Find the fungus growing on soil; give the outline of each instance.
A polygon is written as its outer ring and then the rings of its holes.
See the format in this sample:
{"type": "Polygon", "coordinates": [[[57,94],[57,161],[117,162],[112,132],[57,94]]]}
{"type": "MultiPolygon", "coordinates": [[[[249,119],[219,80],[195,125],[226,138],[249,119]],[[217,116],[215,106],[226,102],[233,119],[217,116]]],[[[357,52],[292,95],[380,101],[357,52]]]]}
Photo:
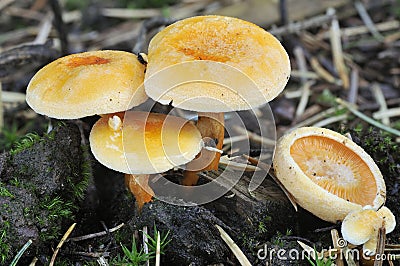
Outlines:
{"type": "Polygon", "coordinates": [[[150,174],[162,173],[175,167],[186,163],[194,159],[201,149],[203,144],[200,133],[197,129],[195,125],[184,119],[170,115],[142,112],[127,111],[129,112],[110,115],[105,115],[96,122],[91,131],[90,136],[90,141],[91,149],[96,159],[104,165],[112,169],[126,174],[125,178],[125,182],[137,199],[139,207],[150,200],[154,193],[147,184],[150,174]]]}
{"type": "Polygon", "coordinates": [[[26,100],[29,106],[37,113],[59,119],[75,119],[98,114],[114,113],[127,110],[142,103],[148,98],[144,91],[143,85],[145,66],[139,62],[136,55],[122,51],[103,50],[105,51],[95,51],[73,54],[60,58],[52,62],[45,66],[36,73],[28,85],[26,95],[26,100]]]}
{"type": "Polygon", "coordinates": [[[362,209],[350,212],[344,219],[342,223],[341,230],[343,238],[350,243],[356,245],[363,245],[363,251],[365,255],[369,256],[373,256],[376,252],[378,237],[379,228],[383,226],[386,230],[386,234],[391,232],[394,230],[396,223],[395,218],[393,214],[387,207],[383,206],[377,211],[373,210],[370,206],[367,206],[362,209]]]}
{"type": "MultiPolygon", "coordinates": [[[[26,96],[27,104],[36,112],[56,119],[76,119],[97,114],[102,115],[124,111],[141,104],[148,99],[143,86],[145,68],[136,55],[124,51],[102,50],[72,54],[58,59],[45,66],[36,73],[28,85],[26,96]]],[[[118,119],[110,120],[110,127],[118,130],[118,119]]],[[[141,193],[132,190],[135,186],[127,186],[135,196],[141,193]]],[[[137,197],[138,201],[150,200],[137,197]]]]}
{"type": "Polygon", "coordinates": [[[327,129],[315,127],[304,127],[293,130],[279,139],[276,148],[273,164],[277,178],[294,198],[300,206],[322,219],[333,223],[343,220],[349,212],[360,210],[365,206],[370,205],[375,211],[384,204],[386,197],[386,188],[381,172],[371,157],[360,147],[351,140],[341,134],[327,129]]]}
{"type": "MultiPolygon", "coordinates": [[[[222,16],[198,16],[185,19],[170,25],[154,36],[150,42],[148,50],[148,63],[145,78],[145,88],[147,95],[156,101],[165,104],[169,104],[182,109],[199,112],[197,125],[203,137],[215,140],[216,148],[221,149],[223,144],[224,132],[224,112],[252,109],[265,104],[276,97],[284,88],[288,80],[290,72],[290,62],[286,51],[277,39],[265,30],[252,23],[235,18],[222,16]]],[[[199,158],[188,164],[187,169],[205,170],[217,170],[220,156],[219,152],[203,150],[199,158]]],[[[193,184],[197,183],[197,175],[190,171],[186,171],[185,184],[193,184]]]]}

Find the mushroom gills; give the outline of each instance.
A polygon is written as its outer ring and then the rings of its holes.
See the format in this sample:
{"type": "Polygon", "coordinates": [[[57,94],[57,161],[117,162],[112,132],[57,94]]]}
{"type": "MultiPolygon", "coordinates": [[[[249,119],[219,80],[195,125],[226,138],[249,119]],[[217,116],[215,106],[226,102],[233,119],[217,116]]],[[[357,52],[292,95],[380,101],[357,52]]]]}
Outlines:
{"type": "Polygon", "coordinates": [[[348,201],[359,204],[363,206],[372,204],[376,196],[377,188],[373,174],[365,162],[354,152],[344,144],[328,138],[317,136],[308,136],[297,139],[290,148],[290,153],[294,160],[303,172],[315,183],[331,193],[348,201]]]}

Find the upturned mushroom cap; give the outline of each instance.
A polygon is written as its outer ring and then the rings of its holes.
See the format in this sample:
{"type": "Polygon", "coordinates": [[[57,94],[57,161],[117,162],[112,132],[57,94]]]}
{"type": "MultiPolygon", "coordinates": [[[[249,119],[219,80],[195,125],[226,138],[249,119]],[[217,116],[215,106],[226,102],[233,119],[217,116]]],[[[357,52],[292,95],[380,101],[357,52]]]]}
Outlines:
{"type": "Polygon", "coordinates": [[[130,112],[120,113],[116,115],[106,115],[99,119],[92,128],[89,139],[92,152],[97,160],[106,166],[112,169],[123,173],[136,174],[151,174],[164,172],[176,166],[182,165],[194,159],[201,149],[202,145],[201,135],[195,126],[187,120],[173,116],[153,113],[128,111],[130,112]]]}
{"type": "Polygon", "coordinates": [[[386,195],[386,187],[381,172],[370,156],[360,147],[343,135],[327,129],[315,127],[305,127],[296,129],[279,139],[277,144],[273,162],[276,175],[285,188],[293,195],[299,205],[325,221],[335,222],[343,220],[349,212],[356,210],[361,210],[363,206],[370,205],[376,210],[385,203],[386,195]]]}
{"type": "MultiPolygon", "coordinates": [[[[363,244],[367,242],[371,239],[375,237],[379,228],[382,224],[382,218],[378,215],[376,211],[371,209],[366,209],[359,211],[359,210],[349,213],[345,218],[342,223],[341,230],[342,235],[345,240],[354,245],[359,245],[363,244]]],[[[369,243],[373,245],[372,241],[369,243]]]]}
{"type": "Polygon", "coordinates": [[[135,55],[129,52],[105,50],[103,51],[93,51],[69,55],[58,59],[45,66],[35,74],[28,85],[26,99],[29,106],[37,113],[60,119],[74,119],[97,114],[103,114],[124,111],[142,103],[148,98],[144,91],[143,82],[144,78],[145,66],[140,63],[135,55]]]}
{"type": "Polygon", "coordinates": [[[386,232],[387,234],[392,232],[395,229],[396,225],[396,219],[394,215],[391,211],[390,209],[385,206],[382,206],[377,212],[378,215],[384,220],[386,232]]]}
{"type": "Polygon", "coordinates": [[[163,104],[169,104],[184,109],[201,112],[224,112],[250,109],[262,105],[276,97],[284,88],[289,78],[290,72],[290,63],[289,58],[285,50],[278,40],[268,32],[254,24],[236,18],[212,15],[192,17],[177,22],[167,27],[156,35],[150,42],[148,52],[148,63],[145,78],[145,89],[149,97],[163,104]]]}

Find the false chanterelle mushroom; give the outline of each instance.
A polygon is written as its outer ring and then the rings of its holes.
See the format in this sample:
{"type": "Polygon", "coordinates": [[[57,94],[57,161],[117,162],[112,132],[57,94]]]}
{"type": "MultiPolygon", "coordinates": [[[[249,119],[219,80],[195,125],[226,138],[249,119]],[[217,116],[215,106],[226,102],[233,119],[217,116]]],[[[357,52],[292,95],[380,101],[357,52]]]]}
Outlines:
{"type": "Polygon", "coordinates": [[[201,149],[203,144],[200,133],[194,125],[185,119],[169,115],[144,112],[126,111],[128,112],[117,114],[104,116],[98,120],[91,130],[90,137],[91,150],[98,161],[110,168],[126,174],[126,182],[131,191],[135,194],[139,208],[153,196],[153,192],[148,185],[149,174],[162,173],[176,166],[182,165],[194,159],[201,149]],[[138,186],[142,186],[141,190],[138,186]]]}
{"type": "MultiPolygon", "coordinates": [[[[148,50],[148,63],[145,78],[145,90],[149,97],[163,104],[171,104],[176,107],[198,112],[198,120],[197,125],[203,137],[215,140],[217,149],[222,149],[224,133],[224,112],[243,110],[259,107],[276,97],[284,89],[290,74],[290,62],[286,51],[277,39],[265,30],[249,22],[230,17],[212,15],[187,18],[170,25],[154,36],[150,42],[148,50]]],[[[188,164],[187,169],[206,170],[217,170],[220,154],[212,151],[202,151],[200,158],[188,164]],[[201,168],[199,161],[206,162],[201,168]]],[[[186,171],[186,184],[196,183],[196,178],[190,175],[191,171],[186,171]]]]}
{"type": "Polygon", "coordinates": [[[300,206],[322,219],[334,223],[342,220],[352,211],[361,210],[363,206],[370,205],[375,211],[384,204],[386,197],[386,188],[381,172],[371,157],[360,147],[351,140],[344,136],[331,130],[315,127],[304,127],[296,129],[285,135],[278,140],[273,162],[276,175],[279,180],[300,206]]]}
{"type": "Polygon", "coordinates": [[[50,63],[38,71],[31,80],[28,85],[26,95],[26,100],[29,106],[36,112],[53,118],[62,119],[75,119],[98,114],[102,114],[118,112],[127,110],[144,102],[148,98],[144,90],[143,85],[145,66],[139,62],[136,55],[127,52],[119,51],[106,50],[102,51],[95,51],[73,54],[60,58],[50,63]]]}

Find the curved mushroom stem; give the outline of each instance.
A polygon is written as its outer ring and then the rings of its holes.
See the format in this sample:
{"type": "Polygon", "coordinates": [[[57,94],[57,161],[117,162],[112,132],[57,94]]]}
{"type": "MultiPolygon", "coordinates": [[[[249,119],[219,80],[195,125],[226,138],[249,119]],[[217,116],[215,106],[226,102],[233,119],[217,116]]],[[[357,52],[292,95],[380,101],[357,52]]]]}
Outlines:
{"type": "Polygon", "coordinates": [[[130,191],[134,196],[136,200],[138,210],[140,212],[142,208],[145,203],[150,202],[155,194],[151,188],[148,184],[148,182],[150,175],[146,174],[139,175],[125,174],[125,184],[130,191]]]}
{"type": "MultiPolygon", "coordinates": [[[[214,141],[216,149],[221,150],[223,145],[224,133],[224,113],[208,113],[210,112],[203,113],[199,112],[198,115],[198,121],[196,125],[201,134],[203,139],[210,139],[214,141]]],[[[197,172],[205,170],[218,170],[218,167],[221,154],[219,152],[203,149],[202,150],[195,160],[187,164],[187,169],[196,169],[196,171],[192,171],[188,170],[184,171],[184,177],[182,181],[183,185],[189,186],[197,184],[199,178],[197,172]],[[198,167],[200,163],[203,166],[198,167]]]]}

